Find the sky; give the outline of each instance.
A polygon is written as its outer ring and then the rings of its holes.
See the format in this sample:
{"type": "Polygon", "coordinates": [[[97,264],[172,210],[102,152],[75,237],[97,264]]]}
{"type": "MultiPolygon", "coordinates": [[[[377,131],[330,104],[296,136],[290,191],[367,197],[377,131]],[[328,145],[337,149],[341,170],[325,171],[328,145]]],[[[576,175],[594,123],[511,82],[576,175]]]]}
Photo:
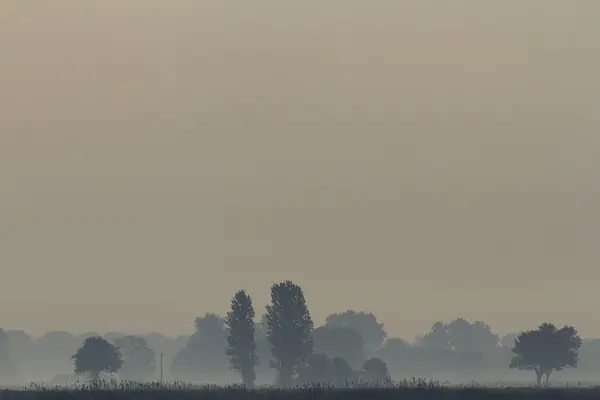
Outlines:
{"type": "Polygon", "coordinates": [[[583,335],[600,337],[597,309],[600,247],[600,3],[596,0],[479,0],[279,1],[227,2],[220,0],[106,0],[98,3],[75,0],[7,0],[0,7],[0,327],[40,334],[48,330],[189,333],[195,317],[210,311],[225,313],[234,292],[244,287],[253,297],[257,313],[264,311],[271,284],[288,278],[302,286],[314,321],[321,324],[328,313],[352,309],[373,311],[392,335],[411,339],[438,321],[460,317],[486,321],[499,334],[533,328],[545,321],[577,326],[583,335]]]}

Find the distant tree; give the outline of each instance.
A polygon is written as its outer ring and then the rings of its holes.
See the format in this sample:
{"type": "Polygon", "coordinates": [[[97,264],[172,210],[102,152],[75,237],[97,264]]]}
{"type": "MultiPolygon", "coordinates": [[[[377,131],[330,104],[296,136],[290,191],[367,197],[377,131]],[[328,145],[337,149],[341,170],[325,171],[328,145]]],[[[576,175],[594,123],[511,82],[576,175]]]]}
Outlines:
{"type": "Polygon", "coordinates": [[[332,327],[322,326],[315,329],[312,333],[315,352],[324,354],[330,357],[340,357],[344,359],[352,365],[357,368],[361,366],[365,359],[365,353],[363,339],[360,333],[353,329],[348,327],[332,327]]]}
{"type": "Polygon", "coordinates": [[[98,336],[99,337],[91,337],[85,340],[83,344],[72,357],[75,365],[75,373],[80,374],[89,374],[91,378],[97,379],[101,372],[112,373],[117,373],[123,364],[122,356],[117,347],[98,336]]]}
{"type": "Polygon", "coordinates": [[[395,355],[403,356],[404,355],[411,350],[411,345],[405,340],[401,338],[397,338],[393,337],[394,338],[387,338],[382,348],[380,353],[383,355],[387,353],[391,353],[395,355]]]}
{"type": "Polygon", "coordinates": [[[498,346],[500,341],[498,336],[492,332],[490,327],[482,321],[478,321],[471,323],[463,318],[458,318],[447,324],[440,321],[436,322],[428,333],[418,340],[418,344],[422,346],[440,351],[443,350],[454,350],[461,353],[478,353],[488,355],[493,352],[498,346]]]}
{"type": "Polygon", "coordinates": [[[76,336],[68,332],[60,331],[52,331],[46,333],[35,341],[35,367],[38,372],[37,378],[45,380],[53,378],[57,374],[61,374],[68,371],[72,371],[73,365],[70,355],[74,354],[84,342],[84,338],[76,336]]]}
{"type": "Polygon", "coordinates": [[[228,356],[231,369],[241,374],[243,382],[246,388],[253,388],[256,378],[256,374],[254,368],[257,364],[255,333],[255,325],[254,321],[255,315],[251,297],[242,290],[236,293],[231,301],[231,309],[226,316],[225,321],[228,331],[226,355],[228,356]]]}
{"type": "MultiPolygon", "coordinates": [[[[8,336],[9,354],[12,363],[15,366],[8,369],[14,369],[19,376],[38,381],[37,371],[38,367],[38,360],[36,355],[35,340],[22,330],[6,330],[6,335],[8,336]]],[[[8,377],[10,373],[7,374],[0,371],[0,377],[4,376],[8,377]]],[[[15,381],[12,377],[10,381],[14,382],[15,381]]],[[[0,355],[0,359],[4,357],[0,355]]]]}
{"type": "Polygon", "coordinates": [[[191,335],[182,335],[175,337],[171,337],[155,332],[149,332],[151,333],[136,334],[136,336],[144,339],[149,347],[156,354],[157,368],[161,352],[163,354],[164,378],[169,380],[173,378],[170,373],[169,367],[172,363],[174,357],[186,344],[188,342],[191,335]]]}
{"type": "Polygon", "coordinates": [[[213,313],[208,313],[201,317],[196,319],[195,324],[196,331],[194,332],[185,345],[174,357],[171,364],[171,372],[175,379],[196,382],[205,382],[209,380],[222,379],[227,379],[227,374],[229,370],[228,362],[225,350],[227,347],[227,331],[224,319],[218,315],[213,313]]]}
{"type": "Polygon", "coordinates": [[[379,323],[375,315],[369,312],[359,312],[350,310],[340,313],[336,313],[329,315],[326,319],[325,327],[341,327],[350,328],[360,333],[362,337],[366,352],[371,355],[382,346],[384,341],[387,336],[383,323],[379,323]]]}
{"type": "Polygon", "coordinates": [[[423,336],[417,338],[416,342],[418,346],[424,347],[440,351],[446,350],[450,350],[452,346],[451,343],[450,336],[447,325],[441,321],[437,321],[439,322],[434,323],[430,331],[423,336]]]}
{"type": "Polygon", "coordinates": [[[278,384],[288,388],[292,383],[294,375],[298,373],[299,366],[303,365],[313,350],[313,344],[311,335],[313,324],[302,290],[299,286],[290,281],[287,281],[273,285],[271,289],[271,304],[266,306],[267,335],[275,361],[271,364],[278,371],[278,384]]]}
{"type": "Polygon", "coordinates": [[[340,357],[336,357],[332,358],[322,353],[313,353],[307,359],[305,363],[300,367],[296,383],[301,386],[306,385],[316,385],[335,387],[341,388],[346,387],[354,380],[355,374],[352,368],[347,361],[340,357]]]}
{"type": "Polygon", "coordinates": [[[124,362],[119,372],[119,374],[122,379],[134,381],[146,381],[152,379],[156,369],[156,356],[154,351],[148,347],[146,340],[140,337],[132,336],[127,336],[119,338],[113,340],[115,344],[124,358],[124,362]]]}
{"type": "Polygon", "coordinates": [[[14,362],[12,358],[10,347],[10,342],[8,334],[4,330],[0,329],[0,383],[7,383],[13,381],[17,378],[18,372],[14,362]]]}
{"type": "Polygon", "coordinates": [[[377,383],[381,384],[385,384],[389,382],[390,378],[387,365],[382,359],[378,358],[371,358],[363,363],[363,369],[364,373],[363,378],[368,381],[377,383]]]}
{"type": "Polygon", "coordinates": [[[329,384],[331,379],[332,361],[325,354],[313,353],[307,359],[305,363],[298,368],[298,377],[296,381],[299,385],[316,384],[329,384]]]}
{"type": "Polygon", "coordinates": [[[456,351],[463,353],[475,353],[488,354],[496,348],[499,344],[500,340],[498,336],[492,332],[490,326],[481,321],[476,321],[472,323],[463,318],[458,318],[446,325],[452,347],[456,351]]]}
{"type": "Polygon", "coordinates": [[[401,338],[388,338],[378,353],[378,357],[385,361],[389,368],[395,372],[400,371],[413,363],[415,350],[407,341],[401,338]]]}
{"type": "Polygon", "coordinates": [[[568,326],[558,329],[552,324],[548,323],[544,323],[536,330],[527,331],[520,334],[516,340],[512,351],[515,355],[510,364],[510,368],[515,368],[525,370],[533,370],[536,374],[538,387],[541,387],[545,376],[545,385],[547,388],[549,379],[553,371],[559,371],[567,367],[576,367],[578,362],[578,352],[581,345],[582,341],[577,331],[574,327],[568,326]]]}
{"type": "Polygon", "coordinates": [[[354,380],[355,374],[352,368],[348,362],[344,359],[340,357],[334,357],[332,361],[331,372],[331,380],[333,384],[337,387],[346,387],[350,382],[354,380]]]}

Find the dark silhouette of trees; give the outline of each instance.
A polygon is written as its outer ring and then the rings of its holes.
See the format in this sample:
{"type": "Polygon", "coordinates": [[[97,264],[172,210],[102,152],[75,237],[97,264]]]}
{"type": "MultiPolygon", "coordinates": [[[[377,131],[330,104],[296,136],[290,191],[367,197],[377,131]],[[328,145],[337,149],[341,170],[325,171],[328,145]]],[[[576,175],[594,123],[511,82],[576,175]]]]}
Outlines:
{"type": "Polygon", "coordinates": [[[208,313],[201,317],[196,319],[195,324],[196,330],[189,339],[186,344],[177,354],[172,360],[171,371],[176,379],[190,381],[194,382],[207,381],[212,377],[226,378],[229,369],[227,357],[225,353],[227,346],[227,331],[224,319],[218,315],[213,313],[208,313]]]}
{"type": "Polygon", "coordinates": [[[231,302],[231,309],[226,316],[225,321],[228,331],[226,355],[228,356],[231,369],[240,373],[245,387],[253,389],[256,378],[256,374],[254,368],[258,361],[256,356],[255,327],[254,319],[255,315],[251,297],[242,290],[236,293],[231,302]]]}
{"type": "Polygon", "coordinates": [[[146,381],[152,379],[156,369],[156,356],[154,351],[148,347],[147,341],[141,337],[131,336],[125,336],[114,340],[115,344],[118,348],[123,357],[124,361],[119,373],[122,379],[134,381],[146,381]]]}
{"type": "Polygon", "coordinates": [[[267,334],[274,360],[271,365],[278,371],[278,385],[289,388],[292,384],[294,375],[298,373],[299,366],[303,365],[313,350],[313,344],[311,335],[313,327],[313,323],[301,288],[289,280],[281,283],[273,285],[271,289],[271,304],[266,306],[267,334]]]}
{"type": "Polygon", "coordinates": [[[101,372],[112,373],[117,373],[123,364],[122,356],[117,347],[100,337],[96,336],[85,340],[83,344],[72,357],[75,365],[75,373],[80,374],[88,374],[92,379],[97,379],[101,372]]]}
{"type": "Polygon", "coordinates": [[[340,357],[344,359],[351,365],[356,368],[360,367],[365,360],[365,353],[363,339],[360,333],[351,328],[345,327],[331,327],[323,326],[315,329],[312,333],[315,352],[324,354],[330,357],[340,357]]]}
{"type": "Polygon", "coordinates": [[[367,354],[372,355],[382,346],[387,335],[383,323],[379,323],[375,315],[369,312],[359,312],[350,310],[340,313],[336,313],[329,315],[326,319],[325,327],[343,327],[353,329],[361,334],[367,354]]]}
{"type": "Polygon", "coordinates": [[[568,326],[558,329],[552,324],[548,323],[544,323],[536,330],[527,331],[520,334],[516,340],[512,351],[515,355],[510,364],[510,368],[515,368],[525,370],[533,370],[536,374],[538,388],[541,387],[543,382],[547,388],[549,379],[553,371],[559,371],[567,367],[576,367],[578,362],[578,352],[581,345],[582,341],[577,331],[574,327],[568,326]],[[545,376],[545,382],[542,381],[545,376]]]}
{"type": "Polygon", "coordinates": [[[363,363],[363,379],[367,381],[380,384],[384,384],[390,382],[390,376],[388,370],[387,364],[383,360],[379,358],[371,358],[363,363]]]}

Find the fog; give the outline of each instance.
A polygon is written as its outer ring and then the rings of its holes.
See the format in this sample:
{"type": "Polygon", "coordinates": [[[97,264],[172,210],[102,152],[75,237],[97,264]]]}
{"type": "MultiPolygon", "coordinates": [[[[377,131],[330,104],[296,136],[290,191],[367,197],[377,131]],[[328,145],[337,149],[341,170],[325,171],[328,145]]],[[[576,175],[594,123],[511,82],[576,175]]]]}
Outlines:
{"type": "Polygon", "coordinates": [[[427,331],[433,322],[461,317],[488,322],[499,335],[537,327],[542,321],[575,325],[585,337],[600,337],[595,311],[600,200],[598,188],[600,61],[600,3],[594,0],[396,1],[305,1],[294,4],[269,0],[240,4],[212,1],[111,0],[95,3],[67,0],[47,2],[7,0],[0,11],[0,253],[0,327],[42,337],[46,331],[161,333],[173,337],[194,333],[193,319],[206,312],[226,313],[232,293],[245,287],[262,311],[272,283],[290,278],[303,287],[315,323],[323,323],[327,314],[352,309],[373,311],[391,336],[410,339],[427,331]]]}

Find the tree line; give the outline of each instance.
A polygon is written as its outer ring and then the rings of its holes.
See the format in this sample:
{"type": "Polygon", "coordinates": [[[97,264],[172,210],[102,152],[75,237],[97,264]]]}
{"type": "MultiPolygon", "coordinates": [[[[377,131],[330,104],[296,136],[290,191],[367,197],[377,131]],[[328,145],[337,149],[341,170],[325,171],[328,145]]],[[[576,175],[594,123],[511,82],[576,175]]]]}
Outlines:
{"type": "MultiPolygon", "coordinates": [[[[536,329],[500,338],[485,323],[478,321],[472,323],[462,318],[447,323],[438,322],[425,334],[411,344],[399,338],[388,338],[384,327],[372,313],[351,311],[330,315],[323,326],[315,328],[302,289],[289,280],[271,286],[271,300],[261,317],[257,319],[250,294],[241,289],[232,298],[229,313],[224,317],[209,313],[195,321],[196,332],[183,343],[170,361],[169,369],[173,378],[194,381],[209,381],[215,375],[223,375],[225,370],[232,371],[246,387],[255,387],[258,369],[272,371],[271,378],[278,387],[287,387],[317,382],[326,382],[333,385],[344,385],[356,381],[387,382],[392,374],[400,376],[411,372],[441,370],[460,370],[476,380],[480,371],[491,368],[535,371],[537,385],[547,384],[553,372],[578,365],[580,349],[584,343],[575,328],[567,326],[560,328],[546,322],[536,329]]],[[[72,356],[75,374],[97,378],[103,373],[118,373],[125,380],[149,380],[156,376],[157,364],[156,353],[144,338],[128,335],[111,340],[90,334],[72,356]]],[[[10,374],[7,333],[0,335],[0,376],[10,374]]],[[[586,343],[590,350],[599,351],[598,341],[586,343]]],[[[226,375],[228,381],[236,379],[234,375],[226,375]]]]}

